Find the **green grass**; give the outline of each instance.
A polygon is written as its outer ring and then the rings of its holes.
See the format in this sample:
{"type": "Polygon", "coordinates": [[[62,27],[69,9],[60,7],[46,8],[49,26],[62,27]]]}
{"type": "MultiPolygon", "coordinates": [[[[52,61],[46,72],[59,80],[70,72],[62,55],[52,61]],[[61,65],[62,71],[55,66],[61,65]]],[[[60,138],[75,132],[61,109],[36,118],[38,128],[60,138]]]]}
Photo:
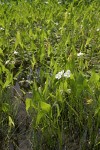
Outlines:
{"type": "Polygon", "coordinates": [[[68,146],[69,150],[73,149],[73,143],[75,143],[77,148],[82,150],[91,149],[95,150],[99,149],[99,145],[100,141],[99,137],[100,123],[99,119],[100,115],[100,49],[100,10],[99,6],[100,2],[97,0],[86,1],[82,0],[78,1],[76,0],[71,2],[67,1],[63,1],[51,0],[45,1],[36,0],[28,2],[23,0],[17,2],[12,0],[4,3],[0,2],[0,90],[0,127],[3,133],[5,131],[4,127],[8,125],[8,127],[5,134],[10,136],[13,131],[14,111],[10,102],[11,97],[8,97],[8,88],[14,85],[18,77],[20,76],[20,81],[23,93],[25,93],[29,91],[33,93],[33,97],[25,101],[27,111],[30,115],[32,119],[32,130],[34,130],[34,137],[32,141],[35,149],[41,149],[39,150],[47,149],[51,150],[56,149],[62,150],[64,145],[68,146]],[[59,80],[54,77],[62,70],[66,71],[70,69],[71,73],[69,78],[62,76],[59,80]],[[29,85],[29,89],[22,83],[26,83],[28,74],[30,76],[29,85]],[[40,134],[40,141],[38,145],[38,134],[40,134]],[[9,118],[10,115],[11,121],[9,118]]]}

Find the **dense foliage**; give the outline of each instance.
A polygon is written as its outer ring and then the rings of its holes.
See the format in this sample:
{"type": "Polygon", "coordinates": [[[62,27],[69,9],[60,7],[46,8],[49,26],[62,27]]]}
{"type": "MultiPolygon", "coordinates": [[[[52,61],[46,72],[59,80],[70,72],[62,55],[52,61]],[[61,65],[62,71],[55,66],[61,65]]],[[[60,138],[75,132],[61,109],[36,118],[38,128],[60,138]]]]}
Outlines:
{"type": "Polygon", "coordinates": [[[24,99],[17,96],[17,99],[23,100],[25,104],[27,113],[31,116],[31,128],[34,132],[33,138],[32,140],[34,149],[47,149],[52,150],[63,149],[62,147],[67,145],[70,150],[73,142],[69,140],[73,137],[74,144],[78,142],[79,147],[84,150],[89,149],[99,149],[100,139],[99,140],[100,132],[100,82],[100,11],[100,2],[97,0],[90,0],[86,1],[82,0],[63,1],[55,0],[33,0],[35,1],[30,0],[6,1],[0,1],[0,132],[6,141],[9,139],[16,128],[16,124],[14,121],[16,117],[15,104],[12,104],[10,89],[15,85],[16,81],[19,83],[21,90],[24,96],[28,92],[32,92],[32,97],[24,99]],[[38,134],[40,134],[40,143],[38,143],[38,134]]]}

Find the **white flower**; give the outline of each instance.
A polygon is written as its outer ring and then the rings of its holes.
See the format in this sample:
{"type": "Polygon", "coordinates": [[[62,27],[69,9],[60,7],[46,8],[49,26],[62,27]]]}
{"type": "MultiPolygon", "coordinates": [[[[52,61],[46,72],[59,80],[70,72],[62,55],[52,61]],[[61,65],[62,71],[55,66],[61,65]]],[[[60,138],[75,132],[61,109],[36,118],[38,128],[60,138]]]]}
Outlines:
{"type": "Polygon", "coordinates": [[[17,54],[19,53],[16,51],[14,51],[15,56],[17,54]]]}
{"type": "Polygon", "coordinates": [[[45,1],[47,2],[43,2],[46,4],[48,4],[48,1],[45,1]]]}
{"type": "Polygon", "coordinates": [[[8,60],[4,63],[6,64],[9,64],[10,60],[8,60]]]}
{"type": "Polygon", "coordinates": [[[58,0],[58,4],[61,4],[63,2],[59,1],[58,0]]]}
{"type": "Polygon", "coordinates": [[[62,76],[64,72],[64,70],[60,71],[62,72],[57,72],[59,73],[55,75],[56,80],[57,79],[60,79],[62,76]]]}
{"type": "Polygon", "coordinates": [[[71,72],[72,71],[68,70],[64,73],[64,77],[69,78],[70,78],[71,72]]]}
{"type": "Polygon", "coordinates": [[[100,29],[98,27],[96,31],[98,31],[96,32],[100,31],[100,29]]]}
{"type": "Polygon", "coordinates": [[[63,75],[64,71],[63,69],[60,73],[59,71],[59,74],[63,75]]]}
{"type": "Polygon", "coordinates": [[[0,27],[0,30],[4,30],[4,28],[0,27]]]}
{"type": "Polygon", "coordinates": [[[79,57],[84,55],[84,53],[80,52],[76,55],[79,57]]]}
{"type": "Polygon", "coordinates": [[[71,72],[72,71],[68,70],[64,73],[64,70],[60,71],[62,72],[57,72],[59,73],[55,75],[56,80],[57,79],[60,79],[62,76],[68,78],[70,78],[71,72]]]}

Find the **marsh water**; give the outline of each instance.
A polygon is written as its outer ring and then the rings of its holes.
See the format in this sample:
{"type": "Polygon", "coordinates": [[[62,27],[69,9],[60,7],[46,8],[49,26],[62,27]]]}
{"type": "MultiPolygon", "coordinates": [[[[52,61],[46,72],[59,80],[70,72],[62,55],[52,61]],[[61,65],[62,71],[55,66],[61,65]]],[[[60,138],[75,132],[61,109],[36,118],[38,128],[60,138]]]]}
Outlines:
{"type": "MultiPolygon", "coordinates": [[[[26,98],[32,98],[32,93],[27,90],[28,92],[25,91],[25,93],[23,92],[24,88],[22,91],[20,84],[19,78],[18,78],[14,85],[10,88],[12,103],[13,108],[15,112],[15,126],[14,131],[13,131],[10,139],[9,140],[8,144],[6,145],[2,143],[1,142],[2,148],[2,150],[7,150],[5,149],[12,150],[33,150],[33,145],[32,140],[34,137],[34,133],[31,127],[31,123],[32,119],[26,111],[25,102],[26,98]],[[6,147],[7,146],[7,149],[6,147]]],[[[94,53],[92,57],[88,56],[88,53],[85,59],[90,59],[90,68],[93,66],[97,73],[100,68],[99,62],[100,64],[99,56],[94,53]]],[[[31,80],[31,76],[30,75],[32,72],[32,70],[30,70],[30,74],[27,76],[27,80],[31,80]]],[[[78,140],[76,140],[75,144],[74,142],[76,148],[79,149],[77,143],[78,140]]],[[[38,68],[37,73],[38,76],[40,68],[38,68]]],[[[25,88],[29,87],[28,86],[28,83],[26,83],[25,88]]],[[[63,150],[66,150],[66,146],[65,147],[64,145],[63,150]]],[[[72,148],[74,147],[73,145],[72,148]]],[[[84,136],[86,136],[85,134],[84,136]]]]}

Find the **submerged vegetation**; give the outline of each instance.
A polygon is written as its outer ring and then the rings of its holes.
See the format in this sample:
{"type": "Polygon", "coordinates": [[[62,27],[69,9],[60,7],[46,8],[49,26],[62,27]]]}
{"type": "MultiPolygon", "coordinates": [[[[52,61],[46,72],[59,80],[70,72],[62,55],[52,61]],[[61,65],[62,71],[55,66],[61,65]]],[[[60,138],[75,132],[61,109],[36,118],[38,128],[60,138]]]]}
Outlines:
{"type": "Polygon", "coordinates": [[[12,0],[5,1],[0,0],[0,5],[0,143],[3,143],[3,148],[5,145],[6,150],[10,150],[9,145],[12,142],[15,148],[18,149],[18,145],[16,141],[16,132],[19,132],[16,117],[19,111],[18,107],[20,103],[24,104],[27,114],[29,117],[28,127],[26,131],[31,133],[30,139],[32,147],[32,149],[37,150],[96,150],[100,150],[100,6],[100,0],[71,0],[73,1],[65,0],[36,0],[32,1],[24,0],[20,0],[16,1],[12,0]],[[15,89],[15,85],[19,86],[20,90],[15,89]],[[26,95],[31,95],[30,97],[26,95]]]}

